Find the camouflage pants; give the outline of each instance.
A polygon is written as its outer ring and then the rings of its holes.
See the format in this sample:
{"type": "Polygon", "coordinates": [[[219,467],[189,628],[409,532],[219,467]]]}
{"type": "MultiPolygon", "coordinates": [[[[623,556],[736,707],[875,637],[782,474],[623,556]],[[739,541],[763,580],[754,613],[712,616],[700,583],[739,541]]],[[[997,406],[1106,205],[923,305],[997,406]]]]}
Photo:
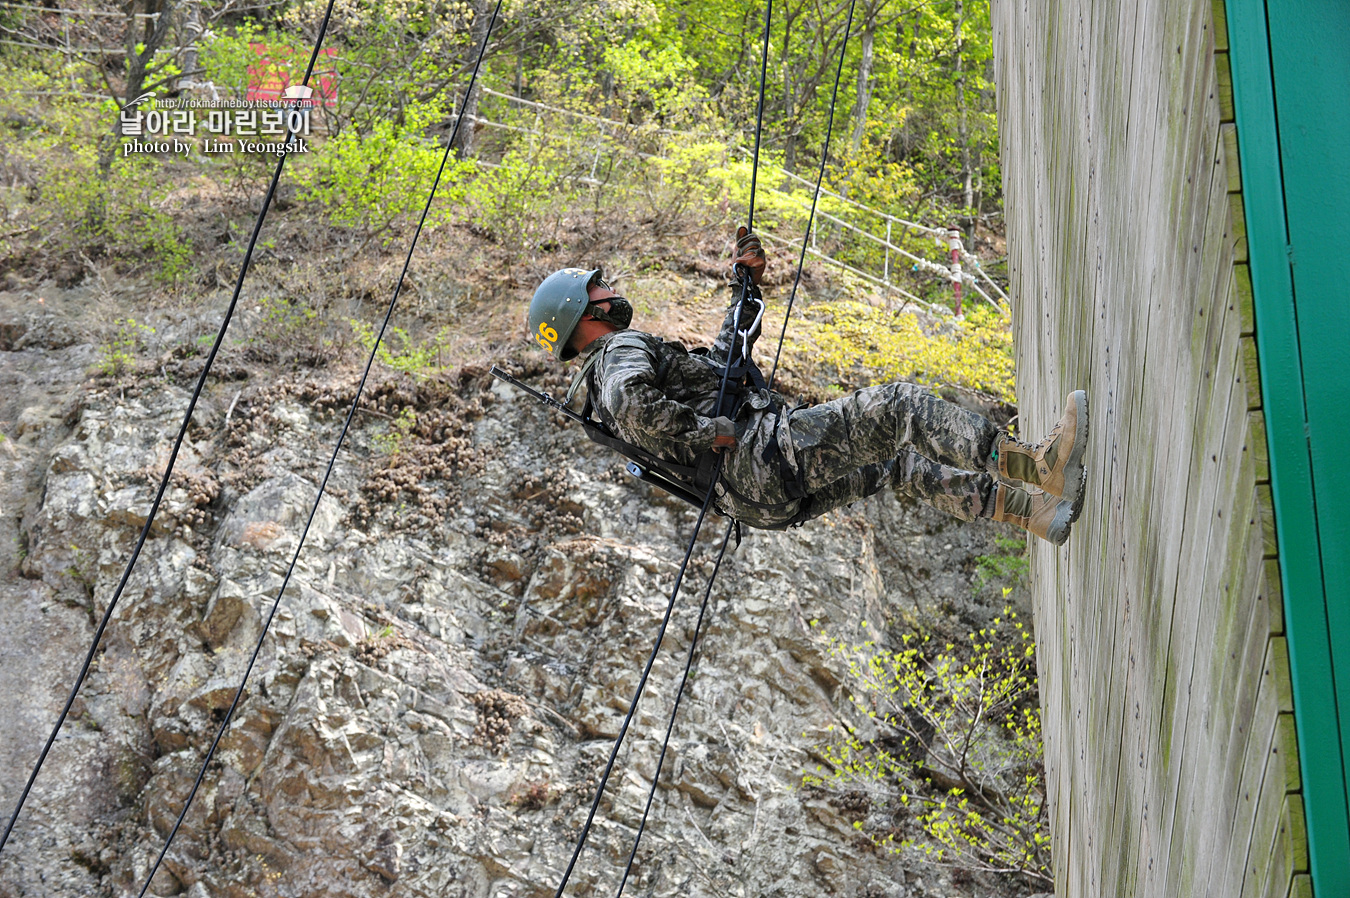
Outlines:
{"type": "Polygon", "coordinates": [[[982,416],[939,398],[926,388],[910,383],[892,383],[864,389],[824,404],[791,412],[788,423],[794,465],[807,492],[815,497],[817,514],[853,501],[888,484],[898,493],[911,496],[961,519],[971,521],[979,515],[995,482],[992,452],[999,428],[982,416]]]}
{"type": "MultiPolygon", "coordinates": [[[[996,481],[993,447],[1000,428],[982,416],[940,399],[927,388],[907,383],[893,383],[868,388],[820,405],[797,409],[778,417],[772,428],[752,426],[726,466],[727,480],[742,494],[737,498],[765,502],[784,495],[783,472],[796,472],[799,489],[812,497],[812,517],[853,502],[889,486],[895,493],[912,497],[963,520],[974,520],[986,505],[996,481]],[[760,462],[774,454],[763,450],[771,439],[788,463],[775,470],[760,462]]],[[[750,507],[732,513],[752,526],[773,526],[750,507]]]]}

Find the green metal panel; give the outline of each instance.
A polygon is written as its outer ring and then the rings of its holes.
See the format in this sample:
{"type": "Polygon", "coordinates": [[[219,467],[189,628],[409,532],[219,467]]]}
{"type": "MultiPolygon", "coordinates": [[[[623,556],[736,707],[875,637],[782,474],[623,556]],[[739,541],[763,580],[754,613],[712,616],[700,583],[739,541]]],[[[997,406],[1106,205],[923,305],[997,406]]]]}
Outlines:
{"type": "Polygon", "coordinates": [[[1346,340],[1350,333],[1350,254],[1350,176],[1345,142],[1350,132],[1350,6],[1342,0],[1300,0],[1297,17],[1282,14],[1269,22],[1290,256],[1304,384],[1318,536],[1331,639],[1342,747],[1350,746],[1350,586],[1350,478],[1347,474],[1347,454],[1350,450],[1350,417],[1345,406],[1350,396],[1350,368],[1346,340]]]}
{"type": "Polygon", "coordinates": [[[1350,427],[1342,407],[1350,397],[1350,268],[1344,248],[1350,237],[1350,164],[1343,141],[1350,130],[1350,8],[1341,0],[1279,0],[1268,8],[1264,0],[1228,0],[1226,7],[1256,323],[1297,724],[1314,887],[1320,896],[1350,896],[1350,799],[1345,768],[1345,749],[1350,743],[1350,479],[1338,466],[1350,446],[1350,427]]]}

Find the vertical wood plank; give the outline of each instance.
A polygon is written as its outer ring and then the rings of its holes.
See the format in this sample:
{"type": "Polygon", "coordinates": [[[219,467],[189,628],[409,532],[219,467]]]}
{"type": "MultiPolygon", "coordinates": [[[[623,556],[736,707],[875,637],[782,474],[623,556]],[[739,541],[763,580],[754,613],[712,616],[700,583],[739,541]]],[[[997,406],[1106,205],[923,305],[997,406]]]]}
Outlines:
{"type": "Polygon", "coordinates": [[[1223,3],[1015,1],[993,6],[1020,412],[1025,431],[1037,436],[1054,422],[1068,389],[1087,388],[1092,412],[1085,511],[1064,550],[1038,544],[1031,550],[1056,888],[1060,896],[1285,893],[1299,883],[1296,762],[1279,677],[1283,627],[1282,602],[1266,558],[1272,553],[1263,408],[1254,368],[1253,321],[1241,194],[1243,178],[1236,151],[1223,3]]]}

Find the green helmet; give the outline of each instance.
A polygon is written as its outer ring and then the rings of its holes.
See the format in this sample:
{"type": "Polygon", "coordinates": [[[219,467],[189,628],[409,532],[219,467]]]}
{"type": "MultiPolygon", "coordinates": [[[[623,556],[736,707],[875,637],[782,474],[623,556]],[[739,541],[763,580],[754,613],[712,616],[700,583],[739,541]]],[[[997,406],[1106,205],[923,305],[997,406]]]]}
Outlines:
{"type": "Polygon", "coordinates": [[[588,287],[592,280],[602,275],[601,269],[564,268],[548,276],[536,290],[529,308],[528,325],[531,337],[548,352],[563,360],[574,358],[578,353],[568,345],[572,334],[588,306],[588,287]]]}

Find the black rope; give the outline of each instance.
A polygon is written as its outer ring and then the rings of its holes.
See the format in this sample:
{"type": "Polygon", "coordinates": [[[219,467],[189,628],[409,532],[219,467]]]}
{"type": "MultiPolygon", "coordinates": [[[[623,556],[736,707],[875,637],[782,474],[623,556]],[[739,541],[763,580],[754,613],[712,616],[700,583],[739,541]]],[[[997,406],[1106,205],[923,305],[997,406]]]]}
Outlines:
{"type": "Polygon", "coordinates": [[[722,540],[713,570],[709,576],[689,646],[683,675],[675,696],[665,735],[652,778],[652,782],[639,825],[616,896],[621,896],[635,860],[652,804],[680,704],[695,655],[699,633],[703,623],[712,590],[734,528],[734,522],[729,524],[722,540]]]}
{"type": "Polygon", "coordinates": [[[714,470],[713,486],[710,486],[701,508],[683,558],[660,625],[654,645],[645,665],[619,733],[615,739],[582,830],[555,894],[555,898],[561,898],[586,841],[622,743],[633,718],[654,662],[658,654],[690,559],[712,499],[721,464],[720,458],[714,470]]]}
{"type": "MultiPolygon", "coordinates": [[[[720,478],[723,459],[719,454],[713,469],[710,484],[697,518],[683,559],[679,568],[653,648],[645,665],[620,731],[615,740],[577,843],[554,897],[561,898],[586,841],[620,748],[633,718],[652,667],[662,645],[667,628],[687,567],[720,478]]],[[[738,302],[733,319],[733,337],[719,388],[716,408],[720,409],[725,396],[732,364],[730,356],[736,345],[735,336],[738,332],[744,297],[738,302]]],[[[734,522],[728,528],[728,537],[734,522]]]]}
{"type": "Polygon", "coordinates": [[[762,55],[762,63],[756,122],[754,152],[752,170],[752,179],[748,207],[747,231],[753,231],[753,223],[763,117],[767,68],[767,59],[769,48],[772,0],[767,0],[766,5],[762,55]]]}
{"type": "MultiPolygon", "coordinates": [[[[147,539],[167,488],[192,415],[235,311],[258,238],[289,152],[284,152],[279,157],[248,243],[231,299],[221,325],[199,376],[171,450],[162,478],[146,519],[119,582],[97,627],[88,652],[56,723],[45,744],[0,838],[0,852],[4,848],[39,773],[87,675],[102,638],[147,539]]],[[[331,16],[335,0],[329,0],[302,82],[306,86],[313,71],[331,16]]],[[[295,136],[288,123],[286,147],[289,148],[295,136]]]]}
{"type": "MultiPolygon", "coordinates": [[[[699,535],[719,479],[723,460],[719,455],[712,474],[712,480],[701,508],[677,575],[653,648],[646,663],[623,723],[613,745],[582,830],[555,894],[555,898],[561,898],[587,839],[623,741],[633,718],[653,665],[661,647],[686,569],[699,535]]],[[[767,68],[768,43],[772,0],[767,1],[763,53],[747,231],[752,229],[767,68]]],[[[720,415],[726,394],[745,299],[750,293],[749,271],[741,271],[742,289],[733,318],[732,335],[715,407],[720,415]]],[[[728,540],[735,525],[734,521],[728,525],[713,573],[709,579],[703,605],[704,610],[723,557],[728,540]]],[[[663,759],[674,720],[673,715],[662,751],[663,759]]],[[[632,855],[624,875],[625,883],[632,863],[632,855]]],[[[691,645],[691,660],[697,633],[691,645]]],[[[700,624],[704,615],[701,609],[699,618],[700,624]]],[[[686,665],[685,682],[689,674],[686,665]]],[[[643,826],[647,816],[644,811],[643,826]]]]}
{"type": "MultiPolygon", "coordinates": [[[[613,745],[594,798],[571,857],[555,894],[555,898],[561,898],[579,857],[584,847],[621,746],[635,713],[652,667],[662,645],[667,628],[687,567],[720,478],[723,458],[719,455],[714,466],[709,487],[702,504],[674,584],[651,652],[641,675],[623,723],[613,745]]],[[[735,337],[738,333],[745,294],[743,292],[733,317],[732,337],[719,388],[716,408],[720,411],[725,397],[732,365],[732,354],[737,344],[735,337]]],[[[728,528],[729,537],[733,522],[728,528]]]]}
{"type": "MultiPolygon", "coordinates": [[[[555,898],[561,898],[586,841],[622,744],[635,713],[653,665],[661,647],[687,567],[720,478],[723,458],[719,455],[714,466],[709,487],[702,504],[674,584],[651,652],[645,665],[620,731],[615,740],[586,819],[571,857],[555,894],[555,898]]],[[[722,374],[716,406],[720,411],[725,397],[732,365],[731,355],[737,344],[735,338],[739,330],[744,294],[737,305],[733,318],[732,340],[722,374]]],[[[729,537],[734,522],[727,528],[729,537]]]]}
{"type": "Polygon", "coordinates": [[[793,284],[770,375],[767,380],[768,387],[772,389],[781,354],[786,332],[801,279],[806,254],[829,153],[834,116],[844,60],[853,18],[856,0],[851,0],[843,45],[840,50],[839,59],[831,100],[830,111],[826,134],[821,154],[818,175],[806,229],[802,244],[793,284]]]}
{"type": "MultiPolygon", "coordinates": [[[[734,521],[727,527],[713,570],[710,574],[691,639],[682,676],[674,698],[665,735],[652,778],[651,784],[639,825],[616,896],[620,898],[633,866],[653,801],[683,694],[689,678],[700,632],[713,586],[720,568],[734,525],[734,521]]],[[[856,0],[851,0],[843,45],[840,50],[838,67],[831,100],[828,126],[821,157],[821,163],[811,213],[804,236],[792,292],[779,341],[778,349],[780,353],[802,271],[806,249],[808,243],[827,158],[844,58],[851,29],[856,0]]],[[[776,353],[773,370],[767,380],[771,389],[779,359],[776,353]]]]}
{"type": "MultiPolygon", "coordinates": [[[[180,828],[205,776],[208,767],[242,697],[246,685],[291,577],[351,424],[408,271],[413,253],[427,217],[463,117],[459,116],[456,120],[435,178],[409,248],[408,253],[380,328],[367,360],[354,397],[331,455],[314,502],[283,580],[255,646],[239,686],[228,710],[218,729],[180,813],[139,893],[140,898],[144,897],[172,842],[180,828]]],[[[473,89],[487,45],[501,7],[502,0],[498,0],[486,32],[465,94],[466,99],[473,89]]]]}

